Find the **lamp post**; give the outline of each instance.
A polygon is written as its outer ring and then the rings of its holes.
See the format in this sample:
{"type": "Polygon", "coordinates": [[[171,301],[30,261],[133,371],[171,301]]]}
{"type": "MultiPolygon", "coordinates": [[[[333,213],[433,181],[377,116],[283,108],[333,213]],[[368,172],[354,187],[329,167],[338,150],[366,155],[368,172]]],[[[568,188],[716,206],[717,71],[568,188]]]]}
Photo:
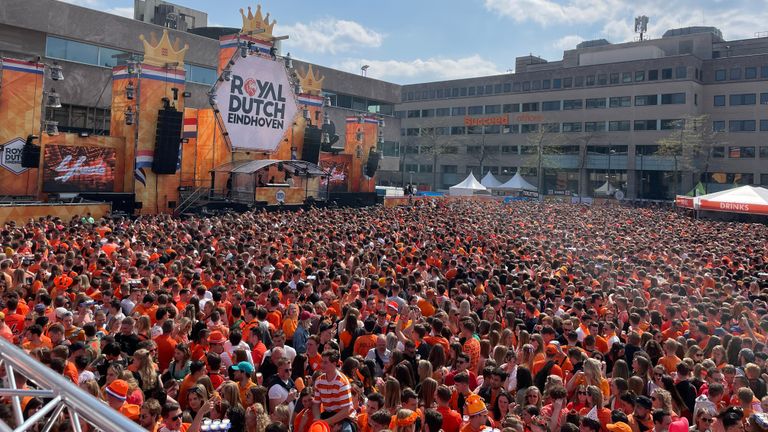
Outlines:
{"type": "Polygon", "coordinates": [[[611,183],[611,158],[614,153],[615,155],[615,150],[611,148],[610,147],[608,154],[608,169],[607,178],[608,188],[608,192],[610,191],[611,183]]]}

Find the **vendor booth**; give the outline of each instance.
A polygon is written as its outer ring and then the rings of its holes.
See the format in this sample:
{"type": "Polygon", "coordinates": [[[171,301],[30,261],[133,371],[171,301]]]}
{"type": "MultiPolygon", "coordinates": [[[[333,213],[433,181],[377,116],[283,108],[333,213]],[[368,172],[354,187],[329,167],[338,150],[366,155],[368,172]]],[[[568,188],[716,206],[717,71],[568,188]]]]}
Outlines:
{"type": "Polygon", "coordinates": [[[748,186],[739,187],[696,197],[680,196],[676,196],[676,206],[683,208],[687,208],[696,210],[747,214],[756,215],[768,215],[768,189],[762,187],[748,186]]]}
{"type": "Polygon", "coordinates": [[[522,177],[518,171],[515,175],[506,182],[498,186],[493,188],[494,194],[502,196],[535,197],[537,196],[537,188],[522,177]]]}
{"type": "Polygon", "coordinates": [[[449,188],[449,196],[472,196],[478,194],[483,194],[488,195],[489,193],[488,189],[477,180],[471,172],[462,182],[449,188]]]}

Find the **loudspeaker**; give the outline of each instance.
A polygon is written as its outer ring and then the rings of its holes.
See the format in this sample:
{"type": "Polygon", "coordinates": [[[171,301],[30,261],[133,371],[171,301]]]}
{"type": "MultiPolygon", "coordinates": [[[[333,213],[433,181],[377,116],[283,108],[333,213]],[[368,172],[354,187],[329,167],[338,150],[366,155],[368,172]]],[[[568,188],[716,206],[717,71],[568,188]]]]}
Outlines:
{"type": "Polygon", "coordinates": [[[381,157],[380,153],[374,150],[371,150],[366,164],[364,173],[368,177],[373,177],[378,168],[379,161],[381,157]]]}
{"type": "Polygon", "coordinates": [[[316,164],[318,163],[321,144],[320,145],[321,137],[321,129],[314,126],[305,127],[302,155],[302,160],[316,164]]]}
{"type": "Polygon", "coordinates": [[[39,168],[39,163],[41,151],[41,147],[34,144],[34,140],[38,137],[34,135],[28,135],[28,136],[22,149],[21,160],[21,164],[23,168],[39,168]]]}
{"type": "Polygon", "coordinates": [[[155,148],[152,167],[152,171],[157,174],[175,174],[177,167],[179,157],[182,127],[183,123],[183,113],[174,109],[162,109],[158,113],[155,148]]]}

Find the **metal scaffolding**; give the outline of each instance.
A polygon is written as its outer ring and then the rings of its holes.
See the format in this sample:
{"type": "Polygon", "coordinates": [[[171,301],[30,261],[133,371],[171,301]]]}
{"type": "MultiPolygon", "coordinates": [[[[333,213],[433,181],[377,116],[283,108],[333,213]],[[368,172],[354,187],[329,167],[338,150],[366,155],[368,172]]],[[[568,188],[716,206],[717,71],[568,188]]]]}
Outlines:
{"type": "Polygon", "coordinates": [[[3,367],[6,373],[0,391],[0,397],[10,397],[16,428],[12,428],[0,421],[0,432],[17,432],[30,430],[36,425],[44,425],[40,430],[49,432],[65,409],[72,423],[72,431],[81,432],[81,421],[88,423],[98,430],[107,431],[138,432],[145,431],[140,426],[117,412],[102,401],[97,399],[31,357],[19,348],[0,337],[0,371],[3,367]],[[23,397],[35,397],[43,399],[44,404],[37,412],[25,420],[22,413],[22,402],[23,397]],[[14,377],[17,374],[26,378],[28,383],[33,383],[36,388],[18,389],[14,377]]]}

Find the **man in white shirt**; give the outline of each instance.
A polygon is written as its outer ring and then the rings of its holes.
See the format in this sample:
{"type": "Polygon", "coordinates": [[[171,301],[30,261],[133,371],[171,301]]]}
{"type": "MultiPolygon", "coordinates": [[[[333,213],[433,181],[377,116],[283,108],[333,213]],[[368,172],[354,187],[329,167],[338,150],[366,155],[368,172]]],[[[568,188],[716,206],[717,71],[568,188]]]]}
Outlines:
{"type": "Polygon", "coordinates": [[[391,351],[387,349],[387,341],[384,335],[379,334],[376,343],[376,347],[369,350],[366,356],[366,360],[373,360],[376,365],[374,373],[377,377],[383,376],[383,371],[385,367],[390,361],[391,351]]]}
{"type": "Polygon", "coordinates": [[[278,330],[273,334],[272,339],[273,344],[271,349],[265,352],[264,359],[269,358],[267,357],[271,356],[272,351],[275,347],[279,347],[283,349],[284,353],[284,357],[288,359],[291,363],[295,358],[297,353],[294,348],[285,345],[286,338],[284,333],[282,330],[278,330]]]}
{"type": "Polygon", "coordinates": [[[294,382],[291,378],[291,364],[287,359],[283,358],[277,362],[277,375],[273,375],[267,383],[268,387],[269,407],[270,414],[274,411],[277,406],[281,404],[287,404],[290,412],[294,411],[294,402],[297,397],[297,393],[294,382]]]}

